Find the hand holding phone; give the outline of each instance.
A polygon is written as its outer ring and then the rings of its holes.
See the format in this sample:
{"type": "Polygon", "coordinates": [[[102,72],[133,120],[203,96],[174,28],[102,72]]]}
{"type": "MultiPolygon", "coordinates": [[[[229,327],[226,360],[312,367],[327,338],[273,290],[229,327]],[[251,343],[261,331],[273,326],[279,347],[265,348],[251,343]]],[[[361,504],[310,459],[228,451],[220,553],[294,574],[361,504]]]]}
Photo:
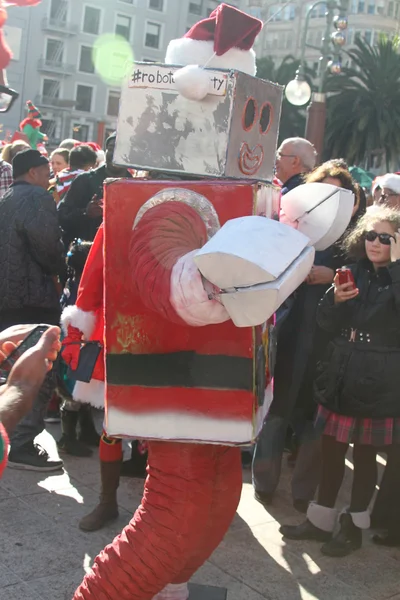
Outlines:
{"type": "Polygon", "coordinates": [[[334,300],[335,304],[339,304],[355,298],[359,294],[359,290],[357,289],[353,275],[349,268],[343,268],[337,270],[334,280],[334,300]]]}
{"type": "Polygon", "coordinates": [[[338,285],[351,284],[352,284],[352,286],[347,288],[348,291],[353,290],[356,288],[354,277],[350,269],[345,267],[340,268],[342,269],[338,269],[337,268],[336,273],[338,277],[337,281],[338,285]]]}
{"type": "MultiPolygon", "coordinates": [[[[19,358],[28,350],[37,344],[43,335],[50,327],[49,325],[38,325],[27,335],[19,345],[17,345],[9,340],[9,343],[13,345],[13,348],[6,358],[3,359],[0,364],[0,383],[5,383],[7,380],[12,368],[19,358]]],[[[6,342],[5,346],[7,346],[6,342]]]]}

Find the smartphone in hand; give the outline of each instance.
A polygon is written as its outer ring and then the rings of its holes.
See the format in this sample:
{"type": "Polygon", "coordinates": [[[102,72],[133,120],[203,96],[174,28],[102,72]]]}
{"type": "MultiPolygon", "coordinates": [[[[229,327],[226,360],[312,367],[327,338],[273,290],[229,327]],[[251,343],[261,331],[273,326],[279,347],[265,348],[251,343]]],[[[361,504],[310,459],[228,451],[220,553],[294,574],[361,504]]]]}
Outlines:
{"type": "Polygon", "coordinates": [[[342,284],[351,283],[353,288],[349,288],[349,291],[356,288],[354,277],[350,269],[345,267],[340,268],[342,269],[337,269],[336,272],[338,276],[338,281],[339,285],[344,285],[342,284]]]}
{"type": "Polygon", "coordinates": [[[50,325],[39,325],[31,331],[31,332],[10,354],[5,360],[0,363],[0,384],[6,383],[9,374],[13,366],[23,353],[37,344],[45,331],[49,330],[50,325]]]}

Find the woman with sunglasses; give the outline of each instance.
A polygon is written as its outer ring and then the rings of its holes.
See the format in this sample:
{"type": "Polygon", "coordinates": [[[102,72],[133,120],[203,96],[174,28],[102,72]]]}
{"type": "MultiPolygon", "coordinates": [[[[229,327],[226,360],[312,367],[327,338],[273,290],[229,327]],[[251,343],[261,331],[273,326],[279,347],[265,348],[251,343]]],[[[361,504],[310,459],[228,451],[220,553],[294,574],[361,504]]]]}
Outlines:
{"type": "Polygon", "coordinates": [[[317,503],[310,504],[305,522],[298,526],[282,526],[280,531],[286,538],[300,540],[317,540],[325,543],[322,547],[323,554],[330,556],[344,556],[361,547],[363,530],[370,527],[370,516],[368,510],[377,482],[376,454],[378,450],[398,454],[400,450],[400,274],[400,211],[382,207],[364,215],[342,243],[347,254],[359,260],[350,267],[350,281],[343,283],[337,273],[333,286],[326,292],[317,309],[317,321],[320,327],[334,336],[324,361],[319,364],[314,389],[319,408],[315,428],[322,431],[322,468],[317,503]],[[339,516],[340,529],[333,535],[338,516],[335,506],[345,471],[345,459],[349,444],[354,444],[353,456],[354,468],[350,507],[339,516]]]}

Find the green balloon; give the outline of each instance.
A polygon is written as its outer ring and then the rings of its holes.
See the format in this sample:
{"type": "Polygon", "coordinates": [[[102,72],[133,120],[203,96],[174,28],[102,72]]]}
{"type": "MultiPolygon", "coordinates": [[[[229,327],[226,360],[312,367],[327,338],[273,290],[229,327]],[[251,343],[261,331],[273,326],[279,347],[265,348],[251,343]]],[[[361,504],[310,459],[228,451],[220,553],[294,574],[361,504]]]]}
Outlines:
{"type": "Polygon", "coordinates": [[[131,66],[134,59],[133,51],[128,41],[121,36],[113,34],[104,34],[97,39],[93,49],[93,60],[96,71],[103,81],[110,85],[120,85],[125,77],[127,70],[131,66]]]}

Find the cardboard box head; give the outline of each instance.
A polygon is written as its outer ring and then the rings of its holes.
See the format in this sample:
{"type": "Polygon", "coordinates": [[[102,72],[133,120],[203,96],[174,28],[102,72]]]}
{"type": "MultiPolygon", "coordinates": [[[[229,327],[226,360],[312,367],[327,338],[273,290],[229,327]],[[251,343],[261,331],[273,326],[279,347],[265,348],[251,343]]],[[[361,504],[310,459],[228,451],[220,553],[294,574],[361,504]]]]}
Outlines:
{"type": "Polygon", "coordinates": [[[250,179],[260,181],[272,181],[282,99],[282,87],[237,71],[206,69],[209,76],[209,93],[203,101],[188,100],[177,91],[174,81],[174,74],[179,68],[160,64],[134,63],[131,73],[123,88],[118,123],[114,162],[119,165],[143,170],[167,172],[192,175],[196,177],[250,179]]]}

